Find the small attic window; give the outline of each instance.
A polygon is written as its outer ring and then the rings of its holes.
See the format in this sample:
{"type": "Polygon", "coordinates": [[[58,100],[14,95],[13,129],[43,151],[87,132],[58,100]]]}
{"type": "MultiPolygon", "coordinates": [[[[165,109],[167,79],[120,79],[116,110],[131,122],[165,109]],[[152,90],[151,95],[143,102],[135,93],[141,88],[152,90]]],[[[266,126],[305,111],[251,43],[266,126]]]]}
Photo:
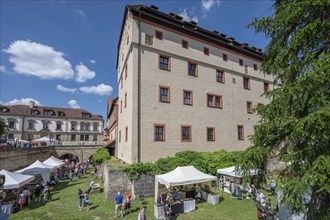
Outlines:
{"type": "Polygon", "coordinates": [[[58,114],[58,116],[65,116],[65,113],[61,111],[59,111],[58,114]]]}
{"type": "Polygon", "coordinates": [[[158,10],[160,8],[152,4],[150,6],[151,9],[158,10]]]}
{"type": "Polygon", "coordinates": [[[91,115],[88,113],[82,113],[82,118],[90,118],[91,115]]]}

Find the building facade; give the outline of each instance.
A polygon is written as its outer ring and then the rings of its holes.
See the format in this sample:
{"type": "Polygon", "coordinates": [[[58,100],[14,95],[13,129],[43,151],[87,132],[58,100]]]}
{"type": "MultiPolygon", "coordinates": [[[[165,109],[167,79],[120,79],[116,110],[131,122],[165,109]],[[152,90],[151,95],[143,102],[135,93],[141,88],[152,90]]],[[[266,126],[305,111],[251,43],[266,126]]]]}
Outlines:
{"type": "Polygon", "coordinates": [[[31,100],[30,105],[16,105],[8,106],[0,105],[0,118],[6,123],[7,127],[6,135],[9,142],[15,141],[15,138],[30,141],[46,136],[47,137],[58,140],[64,144],[89,144],[102,141],[103,137],[103,120],[102,116],[95,115],[87,111],[82,109],[63,108],[40,106],[36,106],[31,100]]]}
{"type": "Polygon", "coordinates": [[[272,78],[260,71],[260,65],[262,58],[261,50],[238,42],[233,38],[216,31],[209,31],[197,26],[197,23],[184,21],[181,17],[172,13],[167,14],[160,12],[156,6],[142,6],[126,6],[123,20],[121,33],[118,45],[117,63],[119,92],[118,103],[118,158],[130,163],[141,162],[152,162],[162,157],[171,156],[178,152],[186,150],[205,151],[213,151],[222,149],[233,151],[246,149],[250,144],[248,136],[254,134],[254,126],[258,120],[252,109],[256,105],[269,102],[261,95],[272,87],[272,78]]]}
{"type": "Polygon", "coordinates": [[[118,142],[115,140],[117,140],[118,132],[118,106],[117,101],[118,103],[118,97],[114,98],[108,98],[107,107],[107,126],[105,129],[104,139],[107,143],[106,148],[108,148],[112,156],[116,156],[116,152],[118,152],[117,146],[118,142]]]}

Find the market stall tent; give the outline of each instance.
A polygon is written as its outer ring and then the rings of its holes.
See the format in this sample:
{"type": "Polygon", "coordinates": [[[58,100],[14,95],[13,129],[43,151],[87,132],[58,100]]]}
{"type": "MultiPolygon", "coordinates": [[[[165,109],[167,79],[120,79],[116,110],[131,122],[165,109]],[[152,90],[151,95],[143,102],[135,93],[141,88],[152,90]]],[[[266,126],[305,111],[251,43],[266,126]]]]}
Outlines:
{"type": "MultiPolygon", "coordinates": [[[[230,167],[216,170],[218,171],[216,172],[221,175],[225,175],[233,177],[237,177],[239,178],[243,177],[243,173],[241,172],[239,172],[235,171],[235,166],[230,167]]],[[[258,174],[258,169],[251,169],[247,174],[250,176],[254,176],[258,174]]]]}
{"type": "Polygon", "coordinates": [[[34,176],[30,175],[26,175],[15,173],[5,170],[1,170],[0,173],[1,174],[5,176],[5,180],[4,189],[15,189],[19,188],[28,183],[34,180],[34,176]]]}
{"type": "Polygon", "coordinates": [[[25,174],[32,175],[41,174],[42,177],[44,181],[50,181],[50,171],[57,166],[50,166],[45,164],[38,160],[32,164],[27,167],[17,171],[15,173],[25,174]]]}
{"type": "Polygon", "coordinates": [[[54,166],[59,167],[65,164],[64,161],[61,160],[53,156],[51,156],[51,157],[44,161],[43,163],[50,166],[54,166]]]}
{"type": "Polygon", "coordinates": [[[206,174],[198,170],[193,166],[186,166],[182,167],[178,167],[172,171],[168,173],[160,175],[156,175],[155,178],[155,200],[157,199],[158,191],[158,183],[164,184],[167,188],[174,186],[193,184],[199,183],[203,183],[212,181],[217,180],[217,177],[212,175],[206,174]]]}

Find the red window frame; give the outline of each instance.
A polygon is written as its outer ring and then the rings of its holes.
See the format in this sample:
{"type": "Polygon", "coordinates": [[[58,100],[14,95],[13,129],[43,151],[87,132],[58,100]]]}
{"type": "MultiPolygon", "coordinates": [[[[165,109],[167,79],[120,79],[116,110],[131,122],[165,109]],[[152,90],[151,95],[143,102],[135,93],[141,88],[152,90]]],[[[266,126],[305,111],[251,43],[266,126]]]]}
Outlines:
{"type": "Polygon", "coordinates": [[[216,69],[216,81],[220,83],[223,83],[224,85],[225,81],[225,74],[224,70],[216,69]],[[222,76],[221,75],[221,80],[219,80],[218,75],[219,72],[222,76]]]}
{"type": "Polygon", "coordinates": [[[258,65],[257,64],[253,64],[253,67],[256,72],[258,69],[258,65]]]}
{"type": "Polygon", "coordinates": [[[206,140],[209,142],[214,142],[215,140],[215,127],[207,127],[206,130],[206,140]],[[211,130],[212,128],[212,139],[209,139],[209,130],[211,130]]]}
{"type": "Polygon", "coordinates": [[[214,108],[222,109],[223,107],[223,100],[221,95],[219,95],[207,93],[206,103],[207,107],[214,108]],[[220,99],[220,101],[219,106],[216,106],[216,97],[219,97],[220,99]],[[209,105],[209,97],[212,97],[212,105],[209,105]]]}
{"type": "Polygon", "coordinates": [[[243,59],[239,59],[239,64],[240,66],[244,66],[244,62],[243,59]]]}
{"type": "Polygon", "coordinates": [[[192,126],[190,125],[181,125],[181,142],[191,142],[192,140],[192,126]],[[188,138],[190,139],[185,140],[187,139],[183,139],[183,129],[185,129],[188,128],[189,132],[189,136],[188,138]]]}
{"type": "Polygon", "coordinates": [[[244,125],[237,125],[237,130],[238,140],[242,141],[243,139],[244,141],[244,125]]]}
{"type": "Polygon", "coordinates": [[[264,92],[266,92],[270,91],[270,84],[266,82],[264,82],[264,92]]]}
{"type": "Polygon", "coordinates": [[[224,53],[223,54],[223,61],[226,61],[227,63],[228,59],[228,54],[224,53]]]}
{"type": "Polygon", "coordinates": [[[250,84],[250,78],[246,77],[243,77],[243,88],[247,90],[250,90],[251,89],[250,84]],[[245,86],[245,80],[247,80],[247,89],[245,86]]]}
{"type": "Polygon", "coordinates": [[[252,107],[253,109],[252,102],[251,101],[247,101],[246,103],[247,113],[252,114],[253,112],[252,107]]]}
{"type": "Polygon", "coordinates": [[[160,84],[159,89],[159,97],[158,95],[159,99],[159,102],[164,103],[170,103],[170,87],[166,86],[161,86],[160,84]],[[166,101],[162,101],[162,97],[161,90],[163,89],[167,90],[167,99],[166,101]]]}
{"type": "Polygon", "coordinates": [[[183,105],[186,105],[193,106],[193,91],[189,90],[185,90],[184,88],[183,93],[183,105]],[[186,103],[185,100],[185,93],[190,93],[190,98],[189,103],[186,103]]]}
{"type": "Polygon", "coordinates": [[[171,71],[171,57],[167,55],[161,54],[159,54],[158,61],[158,68],[162,70],[169,71],[171,71]],[[167,62],[167,69],[162,67],[162,66],[166,64],[161,64],[161,59],[165,59],[169,60],[167,62]]]}
{"type": "Polygon", "coordinates": [[[189,47],[189,42],[187,40],[183,40],[182,38],[182,47],[186,49],[190,48],[189,47]]]}
{"type": "Polygon", "coordinates": [[[163,40],[163,32],[157,30],[156,29],[155,34],[156,39],[163,40]]]}
{"type": "Polygon", "coordinates": [[[198,64],[194,62],[188,61],[188,74],[189,76],[198,77],[198,64]],[[194,75],[190,74],[191,72],[190,71],[190,67],[191,65],[195,66],[195,68],[194,75]]]}
{"type": "Polygon", "coordinates": [[[209,56],[210,51],[209,48],[205,47],[203,48],[204,52],[205,55],[209,56]]]}
{"type": "Polygon", "coordinates": [[[154,142],[164,142],[166,139],[165,135],[166,133],[166,129],[165,124],[154,124],[154,142]],[[161,127],[162,129],[162,137],[164,138],[160,139],[157,139],[157,132],[156,134],[157,130],[157,127],[161,127]]]}

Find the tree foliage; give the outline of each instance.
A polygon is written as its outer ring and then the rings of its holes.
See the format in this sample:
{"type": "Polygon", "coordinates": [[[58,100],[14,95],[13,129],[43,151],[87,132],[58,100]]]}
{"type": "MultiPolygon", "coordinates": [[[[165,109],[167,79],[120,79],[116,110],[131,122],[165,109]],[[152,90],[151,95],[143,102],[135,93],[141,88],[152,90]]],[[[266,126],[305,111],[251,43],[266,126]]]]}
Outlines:
{"type": "Polygon", "coordinates": [[[2,136],[5,132],[7,126],[6,125],[4,121],[0,118],[0,136],[2,136]]]}
{"type": "Polygon", "coordinates": [[[96,152],[92,157],[92,159],[95,163],[99,165],[103,163],[102,162],[109,159],[110,157],[110,155],[108,149],[104,148],[101,148],[96,151],[96,152]]]}
{"type": "Polygon", "coordinates": [[[192,165],[197,169],[201,171],[212,175],[216,175],[217,169],[223,168],[236,165],[240,159],[242,152],[227,152],[223,150],[213,152],[205,152],[187,151],[183,151],[178,153],[173,157],[161,158],[154,163],[141,163],[133,164],[125,168],[124,171],[128,173],[128,176],[131,180],[140,178],[141,174],[147,174],[154,175],[163,174],[169,172],[173,170],[179,166],[187,166],[192,165]]]}
{"type": "Polygon", "coordinates": [[[308,207],[308,217],[316,219],[321,217],[329,207],[330,201],[330,97],[330,33],[330,0],[278,0],[273,3],[274,14],[268,17],[254,20],[249,26],[255,28],[256,32],[261,32],[270,38],[270,42],[266,48],[263,62],[261,66],[262,71],[273,76],[276,87],[264,95],[271,100],[269,104],[263,106],[259,106],[256,110],[260,117],[260,121],[256,128],[256,134],[251,138],[253,145],[246,150],[241,166],[245,169],[258,167],[265,170],[265,164],[270,157],[277,157],[288,164],[286,170],[290,175],[285,180],[285,185],[283,190],[285,201],[296,209],[305,209],[302,197],[308,190],[312,190],[312,201],[308,207]]]}

